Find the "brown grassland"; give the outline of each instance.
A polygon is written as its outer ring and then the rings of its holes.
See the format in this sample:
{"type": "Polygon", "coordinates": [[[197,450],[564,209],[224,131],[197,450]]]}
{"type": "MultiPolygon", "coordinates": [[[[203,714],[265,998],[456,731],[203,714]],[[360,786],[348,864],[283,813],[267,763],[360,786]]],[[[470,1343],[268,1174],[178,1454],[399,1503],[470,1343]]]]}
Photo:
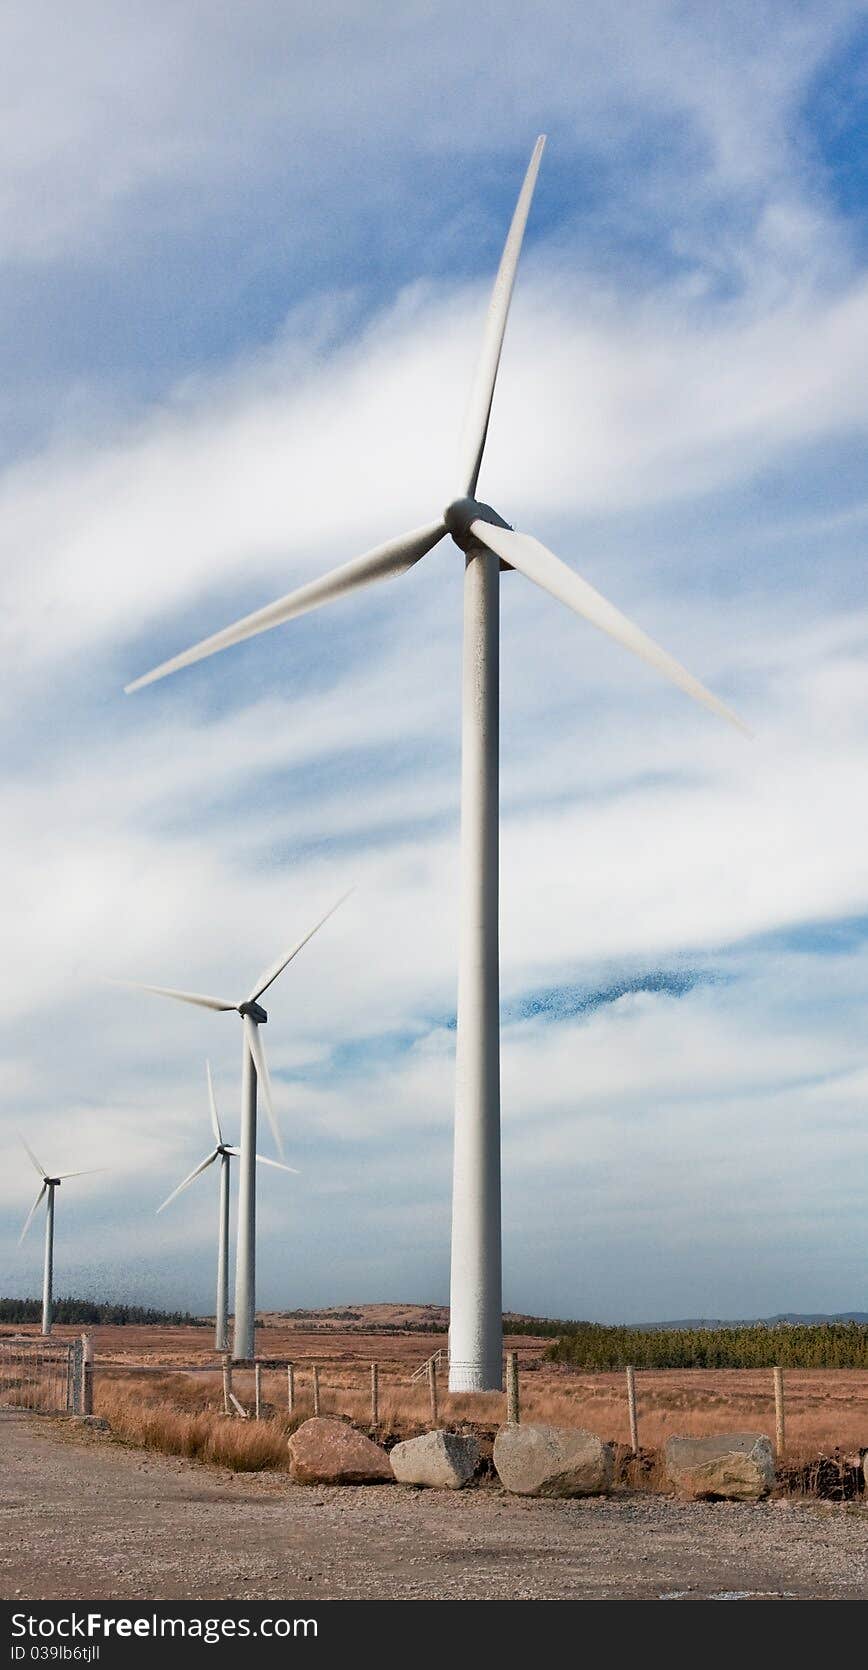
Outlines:
{"type": "MultiPolygon", "coordinates": [[[[287,1435],[312,1412],[312,1368],[320,1366],[321,1413],[345,1416],[367,1428],[370,1422],[370,1363],[379,1365],[379,1435],[389,1441],[422,1431],[432,1424],[426,1380],[410,1381],[411,1374],[430,1354],[446,1347],[446,1332],[419,1332],[418,1319],[442,1322],[442,1313],[426,1308],[375,1306],[295,1318],[263,1317],[258,1334],[264,1409],[260,1422],[224,1416],[220,1367],[209,1328],[105,1326],[92,1329],[96,1357],[95,1408],[122,1441],[240,1470],[287,1467],[287,1435]],[[295,1364],[295,1417],[287,1413],[287,1361],[295,1364]]],[[[648,1371],[637,1374],[639,1437],[643,1451],[658,1450],[672,1434],[704,1434],[747,1429],[774,1433],[774,1402],[770,1370],[648,1371]]],[[[518,1351],[522,1420],[586,1428],[623,1446],[629,1439],[624,1376],[588,1372],[544,1361],[547,1339],[508,1336],[505,1349],[518,1351]]],[[[868,1370],[790,1370],[786,1372],[787,1461],[796,1464],[838,1451],[849,1454],[868,1444],[868,1370]]],[[[442,1370],[439,1377],[438,1424],[472,1423],[491,1432],[504,1420],[504,1396],[449,1396],[442,1370]]],[[[253,1411],[253,1369],[233,1369],[233,1389],[241,1404],[253,1411]]],[[[643,1482],[654,1484],[657,1471],[652,1467],[643,1482]]],[[[61,1337],[77,1330],[60,1328],[61,1337]]]]}

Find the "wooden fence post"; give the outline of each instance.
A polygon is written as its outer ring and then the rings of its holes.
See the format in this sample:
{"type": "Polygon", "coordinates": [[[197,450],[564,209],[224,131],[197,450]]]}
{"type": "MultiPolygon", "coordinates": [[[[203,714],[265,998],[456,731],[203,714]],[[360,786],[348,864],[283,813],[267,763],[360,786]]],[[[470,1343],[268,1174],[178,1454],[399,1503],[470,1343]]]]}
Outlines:
{"type": "Polygon", "coordinates": [[[319,1365],[314,1365],[312,1370],[313,1384],[313,1412],[314,1416],[320,1416],[320,1390],[319,1369],[319,1365]]]}
{"type": "Polygon", "coordinates": [[[773,1370],[775,1401],[776,1431],[776,1453],[778,1457],[782,1457],[785,1449],[785,1413],[784,1392],[782,1368],[776,1365],[773,1370]]]}
{"type": "Polygon", "coordinates": [[[258,1422],[261,1418],[262,1392],[262,1367],[260,1362],[256,1361],[254,1366],[255,1384],[255,1418],[258,1422]]]}
{"type": "Polygon", "coordinates": [[[371,1366],[371,1426],[376,1427],[379,1423],[378,1375],[378,1364],[372,1361],[371,1366]]]}
{"type": "Polygon", "coordinates": [[[227,1417],[232,1414],[230,1402],[232,1389],[231,1374],[231,1361],[228,1351],[222,1355],[222,1377],[224,1412],[227,1417]]]}
{"type": "Polygon", "coordinates": [[[93,1416],[94,1350],[92,1336],[88,1333],[84,1333],[82,1337],[82,1415],[93,1416]]]}
{"type": "Polygon", "coordinates": [[[430,1404],[430,1417],[435,1428],[438,1422],[438,1397],[436,1363],[433,1356],[428,1360],[427,1370],[430,1404]]]}
{"type": "Polygon", "coordinates": [[[507,1424],[520,1424],[520,1414],[518,1364],[518,1353],[514,1351],[507,1354],[506,1369],[506,1390],[507,1424]]]}
{"type": "Polygon", "coordinates": [[[294,1365],[291,1363],[287,1363],[287,1400],[288,1414],[293,1416],[295,1405],[294,1365]]]}
{"type": "Polygon", "coordinates": [[[631,1448],[634,1455],[638,1453],[639,1446],[635,1382],[635,1372],[633,1366],[627,1366],[626,1371],[628,1406],[631,1448]]]}

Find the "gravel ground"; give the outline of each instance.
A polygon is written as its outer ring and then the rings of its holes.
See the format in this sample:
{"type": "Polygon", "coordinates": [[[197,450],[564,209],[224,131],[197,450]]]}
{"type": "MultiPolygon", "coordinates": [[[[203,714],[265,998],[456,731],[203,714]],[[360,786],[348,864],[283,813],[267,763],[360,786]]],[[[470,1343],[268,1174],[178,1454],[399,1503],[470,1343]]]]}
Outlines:
{"type": "Polygon", "coordinates": [[[0,1596],[5,1599],[268,1600],[345,1598],[434,1599],[731,1598],[868,1598],[868,1508],[785,1501],[760,1504],[685,1504],[641,1493],[583,1501],[524,1501],[490,1487],[454,1494],[381,1487],[340,1489],[294,1487],[280,1474],[236,1475],[124,1447],[108,1434],[45,1418],[0,1412],[0,1596]]]}

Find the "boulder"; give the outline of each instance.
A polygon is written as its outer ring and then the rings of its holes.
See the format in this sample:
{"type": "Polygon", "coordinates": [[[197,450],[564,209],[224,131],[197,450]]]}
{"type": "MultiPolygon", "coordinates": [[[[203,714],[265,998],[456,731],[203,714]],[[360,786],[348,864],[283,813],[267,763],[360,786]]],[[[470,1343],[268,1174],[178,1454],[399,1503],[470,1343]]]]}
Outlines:
{"type": "Polygon", "coordinates": [[[666,1444],[666,1476],[681,1497],[688,1499],[713,1499],[754,1500],[766,1496],[774,1484],[775,1470],[771,1440],[765,1435],[754,1433],[735,1433],[703,1438],[673,1437],[666,1444]]]}
{"type": "Polygon", "coordinates": [[[445,1489],[460,1489],[470,1481],[475,1472],[479,1457],[479,1447],[475,1438],[437,1429],[394,1446],[389,1457],[394,1475],[399,1483],[445,1489]]]}
{"type": "Polygon", "coordinates": [[[357,1484],[393,1482],[393,1475],[387,1452],[362,1434],[347,1422],[336,1418],[314,1417],[304,1422],[289,1438],[290,1472],[293,1482],[300,1484],[357,1484]]]}
{"type": "Polygon", "coordinates": [[[501,1481],[509,1492],[522,1495],[568,1497],[602,1494],[611,1488],[613,1473],[613,1447],[588,1431],[580,1429],[560,1429],[545,1425],[512,1424],[499,1429],[494,1442],[494,1464],[501,1481]]]}

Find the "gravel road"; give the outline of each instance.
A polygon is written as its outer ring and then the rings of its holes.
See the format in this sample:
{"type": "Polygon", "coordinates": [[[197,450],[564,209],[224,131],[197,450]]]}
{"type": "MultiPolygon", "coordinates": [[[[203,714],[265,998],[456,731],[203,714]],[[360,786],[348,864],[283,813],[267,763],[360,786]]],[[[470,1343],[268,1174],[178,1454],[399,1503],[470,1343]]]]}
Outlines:
{"type": "Polygon", "coordinates": [[[523,1501],[489,1487],[454,1495],[386,1487],[341,1489],[292,1487],[283,1474],[236,1475],[124,1447],[108,1434],[45,1418],[0,1411],[0,1596],[5,1599],[262,1600],[349,1598],[536,1599],[627,1598],[868,1598],[868,1508],[781,1501],[757,1505],[689,1504],[641,1494],[586,1501],[523,1501]]]}

